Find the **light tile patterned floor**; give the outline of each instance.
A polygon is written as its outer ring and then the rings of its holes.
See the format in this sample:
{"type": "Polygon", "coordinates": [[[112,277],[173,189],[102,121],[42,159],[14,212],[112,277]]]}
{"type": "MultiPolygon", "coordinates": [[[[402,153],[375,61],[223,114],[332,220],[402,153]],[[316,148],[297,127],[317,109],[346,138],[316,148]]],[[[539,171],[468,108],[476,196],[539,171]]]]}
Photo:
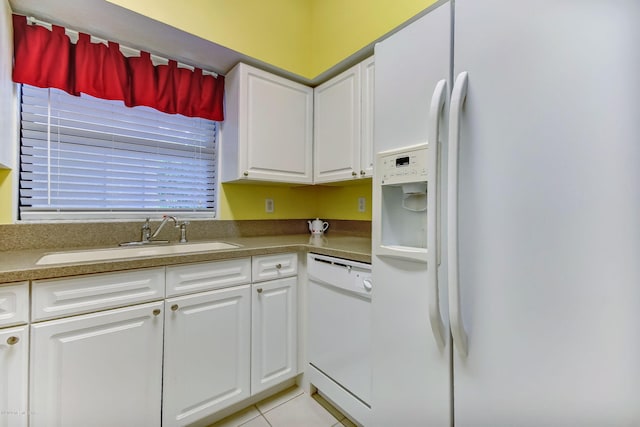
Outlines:
{"type": "Polygon", "coordinates": [[[299,386],[294,386],[226,418],[208,427],[335,427],[355,427],[355,425],[329,403],[317,394],[310,396],[304,392],[299,386]]]}

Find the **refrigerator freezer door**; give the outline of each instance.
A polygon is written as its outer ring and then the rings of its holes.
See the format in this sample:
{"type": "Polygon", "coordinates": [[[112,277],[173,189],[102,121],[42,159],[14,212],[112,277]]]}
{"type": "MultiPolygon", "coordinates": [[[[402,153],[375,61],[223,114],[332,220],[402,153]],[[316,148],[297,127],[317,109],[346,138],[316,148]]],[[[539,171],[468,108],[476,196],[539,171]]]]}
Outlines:
{"type": "Polygon", "coordinates": [[[521,3],[508,0],[455,0],[455,75],[468,71],[468,91],[461,118],[458,209],[459,278],[463,319],[468,333],[468,357],[454,351],[454,388],[455,425],[459,427],[498,426],[606,426],[640,425],[640,215],[640,48],[640,3],[636,0],[540,0],[523,8],[521,3]]]}
{"type": "MultiPolygon", "coordinates": [[[[438,265],[435,255],[430,262],[416,262],[373,254],[372,265],[375,287],[372,298],[373,381],[371,426],[451,426],[451,387],[450,382],[451,344],[448,332],[448,322],[435,324],[436,334],[442,330],[446,331],[440,343],[431,326],[438,316],[433,304],[438,304],[443,318],[448,319],[446,284],[446,245],[442,250],[442,263],[437,275],[431,273],[438,265]],[[430,281],[437,278],[439,285],[439,301],[432,301],[438,294],[430,281]]],[[[439,104],[438,93],[443,87],[442,80],[446,82],[443,116],[447,115],[451,44],[451,7],[449,3],[440,3],[427,14],[376,46],[376,88],[374,149],[376,153],[424,143],[433,144],[433,114],[430,115],[432,100],[439,104]]],[[[374,191],[373,204],[373,233],[374,249],[381,240],[375,230],[380,230],[381,210],[381,191],[374,191]]],[[[441,131],[438,151],[446,160],[446,132],[441,131]]],[[[378,168],[374,172],[374,186],[380,185],[379,172],[378,168]]],[[[438,253],[435,247],[426,249],[432,254],[438,253]]],[[[439,216],[446,227],[445,215],[439,216]]],[[[429,187],[430,194],[435,194],[435,188],[429,187]]],[[[437,245],[435,238],[428,245],[437,245]]],[[[447,175],[441,171],[440,178],[447,175]]],[[[440,124],[446,123],[445,116],[440,124]]],[[[428,205],[427,210],[436,208],[428,205]]]]}

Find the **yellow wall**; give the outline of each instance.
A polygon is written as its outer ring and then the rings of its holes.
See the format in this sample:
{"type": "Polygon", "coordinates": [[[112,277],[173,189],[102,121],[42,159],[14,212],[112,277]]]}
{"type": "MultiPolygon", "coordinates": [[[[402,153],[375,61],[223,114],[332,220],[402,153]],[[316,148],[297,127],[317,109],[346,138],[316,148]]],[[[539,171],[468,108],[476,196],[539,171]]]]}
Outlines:
{"type": "Polygon", "coordinates": [[[312,6],[311,45],[312,56],[311,73],[314,77],[378,39],[436,2],[435,0],[311,0],[312,6]]]}
{"type": "Polygon", "coordinates": [[[222,184],[219,200],[219,209],[218,218],[239,220],[252,219],[280,219],[309,218],[315,215],[315,200],[313,187],[294,187],[241,184],[222,184]],[[265,213],[265,201],[268,197],[274,201],[274,213],[265,213]]]}
{"type": "Polygon", "coordinates": [[[311,9],[307,0],[109,0],[113,3],[236,51],[246,55],[303,76],[308,75],[311,60],[310,39],[311,9]]]}
{"type": "Polygon", "coordinates": [[[316,216],[328,219],[365,220],[371,220],[371,201],[372,189],[371,180],[367,180],[364,184],[332,187],[334,186],[317,186],[317,199],[316,216]],[[365,197],[365,212],[362,213],[358,211],[358,198],[365,197]]]}
{"type": "Polygon", "coordinates": [[[12,218],[13,212],[12,208],[13,204],[12,189],[12,175],[11,170],[5,169],[0,169],[0,224],[7,224],[12,222],[12,218]]]}
{"type": "Polygon", "coordinates": [[[310,219],[316,217],[332,219],[371,220],[371,180],[361,184],[342,187],[308,186],[293,187],[239,184],[221,184],[218,218],[223,220],[272,219],[310,219]],[[274,213],[265,213],[265,201],[268,197],[274,201],[274,213]],[[364,214],[358,211],[358,201],[359,197],[365,197],[366,207],[364,214]]]}
{"type": "Polygon", "coordinates": [[[306,78],[312,79],[348,57],[433,4],[437,0],[182,0],[107,0],[113,3],[270,64],[306,78]]]}

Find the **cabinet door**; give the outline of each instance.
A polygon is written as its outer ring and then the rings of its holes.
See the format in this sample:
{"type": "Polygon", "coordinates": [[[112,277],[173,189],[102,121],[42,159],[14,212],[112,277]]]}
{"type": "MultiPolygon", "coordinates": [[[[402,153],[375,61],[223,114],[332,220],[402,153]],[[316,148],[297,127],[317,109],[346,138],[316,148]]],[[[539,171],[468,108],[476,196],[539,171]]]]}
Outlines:
{"type": "Polygon", "coordinates": [[[374,83],[375,63],[373,55],[361,63],[362,95],[362,102],[361,106],[362,110],[362,133],[360,155],[360,177],[372,177],[373,173],[373,167],[375,155],[373,145],[374,115],[374,83]]]}
{"type": "Polygon", "coordinates": [[[326,182],[350,179],[358,177],[360,170],[361,120],[361,86],[360,63],[316,88],[314,92],[314,182],[326,182]]]}
{"type": "Polygon", "coordinates": [[[255,394],[296,375],[297,371],[297,328],[296,321],[297,317],[296,304],[297,277],[292,277],[265,282],[253,285],[252,298],[252,348],[251,393],[255,394]]]}
{"type": "Polygon", "coordinates": [[[34,427],[139,426],[156,427],[160,425],[162,376],[163,302],[157,302],[39,323],[31,326],[30,426],[34,427]]]}
{"type": "Polygon", "coordinates": [[[28,419],[27,396],[28,372],[28,326],[17,327],[19,328],[0,329],[0,427],[27,427],[28,419]]]}
{"type": "Polygon", "coordinates": [[[163,426],[183,426],[214,413],[223,408],[248,397],[250,392],[250,284],[169,299],[166,302],[165,317],[165,346],[163,426]]]}
{"type": "Polygon", "coordinates": [[[222,126],[222,181],[252,180],[297,183],[312,183],[313,109],[313,89],[303,85],[244,64],[240,64],[228,74],[225,86],[227,107],[225,121],[222,126]]]}

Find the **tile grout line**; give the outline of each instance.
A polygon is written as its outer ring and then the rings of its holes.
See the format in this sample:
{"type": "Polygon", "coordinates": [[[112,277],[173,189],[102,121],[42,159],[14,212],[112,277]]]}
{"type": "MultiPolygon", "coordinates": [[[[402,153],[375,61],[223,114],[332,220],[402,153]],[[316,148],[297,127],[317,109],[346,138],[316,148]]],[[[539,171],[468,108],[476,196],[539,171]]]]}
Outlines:
{"type": "Polygon", "coordinates": [[[264,416],[269,412],[285,404],[302,395],[304,395],[304,391],[301,392],[301,393],[291,397],[291,398],[286,400],[275,406],[263,412],[258,406],[257,404],[255,405],[259,413],[264,416]]]}
{"type": "MultiPolygon", "coordinates": [[[[320,395],[318,394],[317,398],[312,395],[308,395],[308,397],[325,410],[329,414],[333,416],[336,422],[327,427],[344,427],[343,421],[349,418],[345,415],[320,395]],[[328,409],[321,401],[327,403],[325,404],[334,410],[332,411],[328,409]],[[341,416],[341,418],[337,417],[334,413],[335,412],[341,416]]],[[[241,424],[236,425],[236,427],[241,427],[253,421],[258,417],[262,417],[269,427],[275,427],[269,420],[266,415],[273,410],[293,401],[293,400],[305,395],[306,394],[303,389],[300,393],[296,394],[276,405],[264,411],[258,406],[260,402],[252,405],[257,411],[258,415],[250,419],[245,421],[241,424]]]]}
{"type": "Polygon", "coordinates": [[[271,423],[269,421],[264,414],[261,413],[262,418],[265,420],[270,427],[273,427],[271,423]]]}
{"type": "MultiPolygon", "coordinates": [[[[255,404],[250,406],[255,407],[258,413],[259,414],[252,418],[248,420],[247,420],[242,423],[237,425],[236,427],[241,427],[245,425],[259,417],[263,415],[262,414],[255,404]]],[[[248,407],[244,409],[248,409],[250,407],[248,407]]],[[[267,419],[267,423],[270,425],[268,421],[267,419]]]]}

